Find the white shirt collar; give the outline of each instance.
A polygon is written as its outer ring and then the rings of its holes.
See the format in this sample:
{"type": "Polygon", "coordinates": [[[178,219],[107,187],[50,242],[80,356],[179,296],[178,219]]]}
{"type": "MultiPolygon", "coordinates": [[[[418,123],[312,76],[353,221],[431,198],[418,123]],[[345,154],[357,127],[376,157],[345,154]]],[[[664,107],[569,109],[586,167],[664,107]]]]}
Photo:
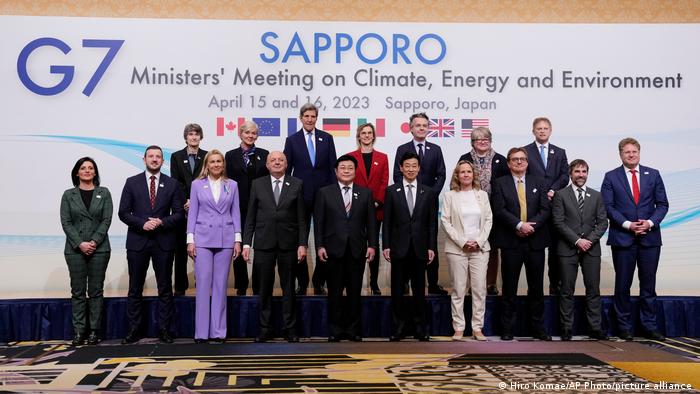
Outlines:
{"type": "MultiPolygon", "coordinates": [[[[574,191],[576,196],[578,195],[578,190],[576,189],[580,188],[573,183],[571,183],[571,186],[573,190],[574,191]]],[[[583,189],[584,194],[585,194],[587,190],[587,186],[585,185],[581,186],[581,188],[582,189],[583,189]]]]}
{"type": "Polygon", "coordinates": [[[342,192],[343,190],[343,188],[347,186],[350,187],[350,191],[352,191],[353,187],[353,183],[351,183],[348,185],[346,185],[340,182],[338,182],[339,186],[342,192]]]}
{"type": "Polygon", "coordinates": [[[635,170],[638,175],[640,173],[639,164],[632,169],[623,166],[625,170],[626,173],[629,174],[631,173],[631,170],[635,170]]]}
{"type": "Polygon", "coordinates": [[[541,146],[545,146],[544,147],[545,152],[548,152],[549,146],[549,142],[543,143],[545,144],[541,144],[538,142],[536,142],[538,150],[539,150],[541,146]]]}
{"type": "Polygon", "coordinates": [[[416,178],[413,182],[409,182],[404,178],[402,178],[403,182],[404,188],[407,188],[409,184],[410,185],[411,185],[415,188],[417,188],[417,180],[416,178]]]}
{"type": "MultiPolygon", "coordinates": [[[[270,174],[271,182],[274,188],[275,183],[276,179],[277,181],[278,179],[271,175],[270,174]]],[[[279,178],[280,184],[284,183],[284,175],[283,175],[279,178]]]]}
{"type": "Polygon", "coordinates": [[[206,177],[208,178],[209,183],[214,184],[221,184],[223,178],[221,177],[218,179],[214,179],[210,176],[206,177]]]}
{"type": "Polygon", "coordinates": [[[146,170],[145,173],[146,179],[149,183],[150,182],[150,178],[152,175],[155,176],[155,180],[157,184],[158,183],[160,179],[161,174],[160,172],[153,174],[146,170]]]}

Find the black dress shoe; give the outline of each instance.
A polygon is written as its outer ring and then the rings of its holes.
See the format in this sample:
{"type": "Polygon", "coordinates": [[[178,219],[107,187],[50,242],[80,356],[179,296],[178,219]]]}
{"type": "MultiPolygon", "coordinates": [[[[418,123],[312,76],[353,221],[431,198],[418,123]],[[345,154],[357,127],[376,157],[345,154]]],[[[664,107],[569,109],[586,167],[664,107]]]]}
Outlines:
{"type": "Polygon", "coordinates": [[[632,335],[629,332],[623,331],[618,334],[618,338],[625,341],[631,341],[634,339],[632,335]]]}
{"type": "Polygon", "coordinates": [[[202,344],[207,343],[208,340],[203,338],[195,338],[194,341],[195,344],[202,344]]]}
{"type": "Polygon", "coordinates": [[[295,343],[299,342],[299,337],[296,335],[288,335],[286,338],[287,342],[291,343],[295,343]]]}
{"type": "Polygon", "coordinates": [[[321,295],[323,296],[327,295],[325,288],[321,287],[314,287],[314,295],[321,295]]]}
{"type": "Polygon", "coordinates": [[[159,336],[159,340],[164,343],[170,344],[174,342],[174,339],[168,330],[162,330],[159,336]]]}
{"type": "Polygon", "coordinates": [[[414,336],[414,338],[421,342],[427,342],[430,340],[430,336],[428,335],[422,334],[418,334],[414,336]]]}
{"type": "Polygon", "coordinates": [[[512,341],[514,338],[512,334],[510,333],[505,333],[501,335],[501,340],[506,341],[512,341]]]}
{"type": "Polygon", "coordinates": [[[489,295],[493,295],[495,296],[499,294],[498,289],[496,285],[489,285],[487,288],[487,294],[489,295]]]}
{"type": "Polygon", "coordinates": [[[295,292],[297,294],[295,295],[301,296],[306,295],[307,291],[306,292],[306,288],[298,287],[295,292]]]}
{"type": "Polygon", "coordinates": [[[209,341],[215,343],[221,344],[225,343],[226,339],[227,338],[209,338],[209,341]]]}
{"type": "Polygon", "coordinates": [[[571,341],[572,339],[572,334],[571,330],[566,329],[562,331],[561,336],[561,341],[571,341]]]}
{"type": "Polygon", "coordinates": [[[75,335],[71,343],[73,347],[74,346],[79,346],[84,344],[86,339],[85,334],[75,334],[75,335]]]}
{"type": "Polygon", "coordinates": [[[236,294],[238,296],[245,296],[247,291],[245,290],[247,289],[237,289],[236,294]]]}
{"type": "Polygon", "coordinates": [[[378,288],[380,287],[372,287],[371,290],[372,295],[375,296],[381,296],[382,294],[380,289],[378,288]]]}
{"type": "Polygon", "coordinates": [[[87,340],[88,345],[96,345],[100,342],[100,338],[97,332],[97,331],[94,330],[90,332],[90,333],[87,340]]]}
{"type": "Polygon", "coordinates": [[[175,290],[173,293],[174,296],[183,296],[185,295],[185,291],[183,290],[175,290]]]}
{"type": "Polygon", "coordinates": [[[254,342],[257,343],[264,343],[269,341],[273,339],[272,335],[268,334],[260,334],[259,336],[255,337],[254,342]]]}
{"type": "Polygon", "coordinates": [[[591,331],[589,335],[589,338],[598,340],[603,341],[605,341],[609,339],[609,337],[604,333],[602,331],[594,330],[595,331],[591,331]]]}
{"type": "Polygon", "coordinates": [[[356,342],[362,342],[363,339],[362,336],[358,335],[356,335],[351,337],[351,341],[356,342]]]}
{"type": "Polygon", "coordinates": [[[663,335],[656,331],[648,331],[644,333],[644,338],[652,340],[660,341],[664,341],[666,339],[663,335]]]}
{"type": "Polygon", "coordinates": [[[552,337],[545,332],[541,331],[542,332],[536,332],[533,336],[534,339],[536,339],[544,341],[551,341],[552,339],[552,337]]]}
{"type": "Polygon", "coordinates": [[[549,291],[549,295],[552,296],[559,296],[560,294],[560,287],[550,286],[549,291]]]}
{"type": "Polygon", "coordinates": [[[446,290],[439,285],[435,285],[437,286],[429,287],[428,289],[428,293],[432,295],[447,295],[448,293],[446,290]]]}
{"type": "Polygon", "coordinates": [[[340,340],[340,338],[336,336],[332,335],[331,334],[328,338],[328,342],[339,342],[340,340]]]}
{"type": "Polygon", "coordinates": [[[124,337],[121,343],[124,344],[131,344],[139,341],[141,338],[137,331],[133,330],[135,331],[130,331],[125,338],[124,337]]]}
{"type": "Polygon", "coordinates": [[[389,337],[389,341],[392,342],[398,342],[405,338],[406,337],[402,334],[394,334],[389,337]]]}

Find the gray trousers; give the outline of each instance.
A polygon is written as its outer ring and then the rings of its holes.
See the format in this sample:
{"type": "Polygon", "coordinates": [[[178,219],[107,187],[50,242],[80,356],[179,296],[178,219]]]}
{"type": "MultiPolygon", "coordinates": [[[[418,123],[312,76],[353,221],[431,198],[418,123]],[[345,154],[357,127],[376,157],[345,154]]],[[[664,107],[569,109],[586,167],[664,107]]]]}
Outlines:
{"type": "Polygon", "coordinates": [[[590,330],[595,331],[601,330],[601,317],[600,280],[601,256],[592,256],[587,253],[578,253],[572,256],[559,256],[561,275],[560,317],[562,329],[571,330],[573,325],[574,309],[574,293],[577,277],[579,264],[580,265],[585,288],[586,300],[586,316],[590,330]]]}
{"type": "Polygon", "coordinates": [[[102,252],[88,257],[81,254],[68,254],[64,255],[68,266],[70,278],[73,328],[76,334],[85,334],[88,320],[90,330],[101,330],[103,310],[103,289],[106,269],[110,258],[111,252],[102,252]]]}

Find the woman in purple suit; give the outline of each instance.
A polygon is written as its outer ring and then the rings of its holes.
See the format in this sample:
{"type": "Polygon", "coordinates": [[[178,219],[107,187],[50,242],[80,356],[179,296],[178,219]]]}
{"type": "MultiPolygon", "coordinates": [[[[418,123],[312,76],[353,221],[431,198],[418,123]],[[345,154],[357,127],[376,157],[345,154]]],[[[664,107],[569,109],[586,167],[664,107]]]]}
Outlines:
{"type": "Polygon", "coordinates": [[[196,283],[196,300],[195,343],[203,343],[208,340],[223,343],[226,337],[226,315],[228,275],[232,259],[237,257],[241,250],[241,234],[239,200],[237,182],[226,178],[224,155],[219,151],[214,149],[206,154],[202,170],[197,180],[192,182],[187,227],[187,252],[194,259],[196,283]]]}

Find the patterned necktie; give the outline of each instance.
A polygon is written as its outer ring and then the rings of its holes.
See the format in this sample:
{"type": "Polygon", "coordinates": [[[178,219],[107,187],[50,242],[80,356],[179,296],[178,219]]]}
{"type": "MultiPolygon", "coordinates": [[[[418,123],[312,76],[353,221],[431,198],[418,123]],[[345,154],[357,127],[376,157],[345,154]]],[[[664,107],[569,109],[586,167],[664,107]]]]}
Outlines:
{"type": "Polygon", "coordinates": [[[583,191],[582,187],[577,189],[578,193],[578,197],[577,199],[579,211],[582,213],[583,212],[584,202],[583,191]]]}
{"type": "Polygon", "coordinates": [[[419,143],[418,146],[419,152],[418,150],[419,161],[422,162],[423,162],[424,153],[423,148],[423,144],[419,143]]]}
{"type": "Polygon", "coordinates": [[[188,161],[191,173],[194,174],[196,163],[196,155],[194,154],[190,154],[188,155],[189,159],[188,161]]]}
{"type": "Polygon", "coordinates": [[[634,170],[630,170],[632,177],[632,188],[633,196],[635,204],[636,205],[638,204],[640,196],[640,190],[638,181],[636,173],[638,171],[634,170]]]}
{"type": "Polygon", "coordinates": [[[156,192],[155,184],[155,180],[157,178],[153,175],[152,174],[150,177],[150,189],[149,187],[150,195],[150,203],[152,210],[155,206],[156,192]]]}
{"type": "Polygon", "coordinates": [[[280,180],[278,179],[274,181],[275,183],[274,192],[273,190],[275,202],[277,204],[279,204],[279,200],[281,192],[280,187],[280,180]]]}
{"type": "Polygon", "coordinates": [[[350,192],[349,194],[350,187],[348,186],[344,186],[343,188],[344,192],[343,193],[343,197],[345,205],[346,216],[349,216],[352,204],[352,200],[350,197],[350,192]]]}
{"type": "Polygon", "coordinates": [[[540,147],[540,154],[543,164],[546,169],[547,166],[547,156],[545,151],[545,147],[546,146],[542,145],[540,147]]]}
{"type": "Polygon", "coordinates": [[[252,162],[251,158],[255,153],[255,146],[251,148],[243,151],[243,156],[244,164],[247,170],[249,166],[250,167],[252,162]]]}
{"type": "Polygon", "coordinates": [[[412,193],[413,185],[408,183],[407,188],[407,200],[409,211],[410,216],[412,216],[414,208],[414,200],[413,191],[412,193]]]}
{"type": "Polygon", "coordinates": [[[313,133],[309,132],[307,132],[307,147],[312,165],[313,166],[315,166],[315,150],[313,142],[313,133]]]}
{"type": "Polygon", "coordinates": [[[518,179],[517,184],[517,191],[520,208],[520,220],[523,222],[527,222],[527,208],[526,203],[525,188],[524,183],[522,179],[518,179]]]}

